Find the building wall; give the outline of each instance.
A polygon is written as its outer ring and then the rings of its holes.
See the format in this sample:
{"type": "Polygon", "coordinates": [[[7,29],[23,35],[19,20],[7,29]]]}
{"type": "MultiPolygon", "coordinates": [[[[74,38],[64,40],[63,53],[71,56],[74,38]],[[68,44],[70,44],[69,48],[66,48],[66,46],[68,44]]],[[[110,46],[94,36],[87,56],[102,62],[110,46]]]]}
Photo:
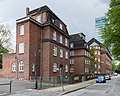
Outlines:
{"type": "Polygon", "coordinates": [[[3,60],[2,65],[3,63],[2,70],[2,74],[0,74],[4,77],[7,77],[12,78],[10,77],[15,78],[16,78],[16,72],[12,72],[12,64],[16,62],[14,58],[15,58],[15,54],[4,54],[3,56],[3,60]],[[7,70],[7,71],[6,72],[6,70],[7,70]]]}

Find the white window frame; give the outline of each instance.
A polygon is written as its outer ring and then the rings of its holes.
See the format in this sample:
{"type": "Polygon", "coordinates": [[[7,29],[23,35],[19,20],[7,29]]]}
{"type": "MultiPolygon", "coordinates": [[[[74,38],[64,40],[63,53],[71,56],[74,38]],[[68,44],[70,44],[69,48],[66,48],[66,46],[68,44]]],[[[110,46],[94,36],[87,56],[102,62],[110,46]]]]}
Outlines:
{"type": "Polygon", "coordinates": [[[56,35],[57,37],[56,32],[55,30],[53,33],[53,40],[57,41],[56,40],[56,35]]]}
{"type": "Polygon", "coordinates": [[[68,46],[68,40],[69,39],[65,38],[65,46],[68,46]]]}
{"type": "Polygon", "coordinates": [[[63,36],[61,34],[60,36],[60,41],[61,45],[63,42],[62,39],[63,41],[63,36]]]}
{"type": "Polygon", "coordinates": [[[70,64],[74,64],[74,59],[70,59],[70,64]]]}
{"type": "Polygon", "coordinates": [[[53,56],[57,56],[57,47],[55,46],[53,46],[53,56]]]}
{"type": "Polygon", "coordinates": [[[60,57],[63,58],[63,49],[60,49],[60,57]]]}
{"type": "Polygon", "coordinates": [[[37,20],[40,24],[41,22],[41,15],[38,15],[36,18],[36,22],[37,20]]]}
{"type": "Polygon", "coordinates": [[[24,71],[24,63],[25,62],[21,61],[19,63],[19,71],[22,72],[24,71]]]}
{"type": "Polygon", "coordinates": [[[60,22],[60,28],[62,31],[63,27],[63,26],[60,22]]]}
{"type": "Polygon", "coordinates": [[[85,52],[84,54],[87,55],[87,51],[85,49],[84,53],[85,52]]]}
{"type": "Polygon", "coordinates": [[[24,43],[19,43],[19,53],[24,53],[24,43]]]}
{"type": "Polygon", "coordinates": [[[71,67],[70,69],[70,73],[74,73],[74,68],[71,67]]]}
{"type": "Polygon", "coordinates": [[[74,44],[72,43],[70,43],[70,48],[73,48],[74,46],[74,44]]]}
{"type": "Polygon", "coordinates": [[[18,34],[23,35],[24,35],[24,24],[23,24],[21,25],[20,26],[20,33],[18,34]]]}
{"type": "Polygon", "coordinates": [[[68,53],[69,52],[65,51],[65,59],[68,59],[68,53]]]}
{"type": "Polygon", "coordinates": [[[70,51],[70,56],[74,56],[74,51],[70,51]]]}
{"type": "Polygon", "coordinates": [[[68,72],[69,68],[68,70],[68,65],[66,63],[65,68],[65,72],[68,72]]]}
{"type": "Polygon", "coordinates": [[[55,62],[53,65],[53,72],[57,72],[57,64],[55,62]]]}
{"type": "Polygon", "coordinates": [[[12,72],[15,72],[16,70],[16,63],[13,63],[12,66],[12,72]]]}

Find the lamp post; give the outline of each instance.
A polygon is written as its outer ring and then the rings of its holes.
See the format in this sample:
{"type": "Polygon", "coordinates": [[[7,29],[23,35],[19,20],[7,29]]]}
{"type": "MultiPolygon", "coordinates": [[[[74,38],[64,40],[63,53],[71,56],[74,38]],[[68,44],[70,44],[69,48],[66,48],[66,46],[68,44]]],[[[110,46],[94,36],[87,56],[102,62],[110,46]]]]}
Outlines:
{"type": "Polygon", "coordinates": [[[39,88],[38,87],[37,80],[37,73],[36,60],[36,49],[34,47],[34,59],[35,71],[35,89],[39,88]]]}
{"type": "Polygon", "coordinates": [[[16,62],[16,79],[18,79],[18,61],[16,55],[14,58],[16,62]]]}
{"type": "Polygon", "coordinates": [[[59,67],[60,69],[60,84],[61,82],[62,91],[64,91],[63,82],[63,74],[62,73],[63,69],[63,65],[61,63],[59,67]]]}

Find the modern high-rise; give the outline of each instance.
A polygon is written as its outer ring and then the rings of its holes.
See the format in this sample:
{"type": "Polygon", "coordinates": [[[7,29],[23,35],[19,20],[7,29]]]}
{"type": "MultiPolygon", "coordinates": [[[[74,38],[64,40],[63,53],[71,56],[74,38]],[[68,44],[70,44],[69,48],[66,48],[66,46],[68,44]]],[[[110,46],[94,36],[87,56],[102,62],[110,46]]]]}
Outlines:
{"type": "Polygon", "coordinates": [[[101,42],[103,42],[103,39],[101,37],[101,32],[103,31],[103,27],[104,28],[106,23],[105,16],[101,16],[103,17],[96,18],[95,21],[95,29],[96,37],[95,38],[101,42]]]}

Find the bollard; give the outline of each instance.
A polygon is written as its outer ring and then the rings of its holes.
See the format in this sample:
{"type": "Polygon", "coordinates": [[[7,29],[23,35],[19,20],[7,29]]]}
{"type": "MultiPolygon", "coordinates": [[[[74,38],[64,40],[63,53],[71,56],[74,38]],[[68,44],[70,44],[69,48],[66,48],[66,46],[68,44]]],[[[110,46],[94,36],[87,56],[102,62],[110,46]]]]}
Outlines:
{"type": "Polygon", "coordinates": [[[12,79],[10,82],[10,92],[11,94],[12,83],[12,79]]]}

